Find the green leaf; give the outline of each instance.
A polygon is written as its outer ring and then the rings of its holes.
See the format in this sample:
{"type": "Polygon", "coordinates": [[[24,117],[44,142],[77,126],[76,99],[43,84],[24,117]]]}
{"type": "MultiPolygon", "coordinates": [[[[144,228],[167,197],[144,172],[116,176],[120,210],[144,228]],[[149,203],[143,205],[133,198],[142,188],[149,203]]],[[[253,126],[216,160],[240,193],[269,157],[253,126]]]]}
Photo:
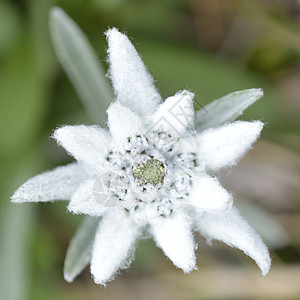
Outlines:
{"type": "MultiPolygon", "coordinates": [[[[2,162],[1,166],[1,170],[6,176],[1,176],[0,189],[0,281],[0,299],[21,300],[29,299],[30,287],[32,283],[32,268],[31,257],[32,243],[35,233],[34,227],[36,214],[35,206],[31,204],[23,205],[18,205],[12,204],[9,200],[13,190],[25,178],[29,176],[38,168],[40,161],[36,153],[34,152],[30,154],[20,156],[16,155],[6,165],[2,162]]],[[[23,148],[21,143],[17,148],[22,152],[23,148]]],[[[37,121],[36,126],[40,125],[37,121]]]]}
{"type": "MultiPolygon", "coordinates": [[[[5,211],[4,219],[1,220],[1,232],[0,267],[0,298],[3,299],[22,300],[27,299],[28,285],[30,281],[30,275],[28,259],[30,249],[28,241],[30,240],[34,216],[33,207],[29,206],[20,206],[16,207],[8,204],[4,207],[5,211]]],[[[0,200],[6,200],[5,198],[0,200]]]]}
{"type": "Polygon", "coordinates": [[[243,112],[246,109],[250,106],[256,101],[263,96],[263,89],[246,89],[248,90],[237,91],[229,94],[225,96],[210,103],[201,109],[197,111],[196,115],[195,126],[197,131],[201,131],[211,127],[215,127],[234,120],[240,116],[243,112]]]}
{"type": "Polygon", "coordinates": [[[73,238],[70,243],[66,256],[64,266],[64,277],[66,281],[71,282],[73,281],[75,277],[81,273],[83,269],[87,266],[91,258],[92,249],[95,236],[99,221],[99,218],[86,217],[85,218],[80,226],[77,230],[73,238]]]}
{"type": "Polygon", "coordinates": [[[18,11],[15,7],[14,3],[6,1],[0,1],[0,54],[2,55],[6,53],[7,51],[11,50],[12,46],[16,43],[21,31],[21,22],[19,16],[18,11]]]}
{"type": "Polygon", "coordinates": [[[38,71],[35,56],[35,50],[33,47],[33,40],[28,38],[21,40],[18,44],[7,56],[1,67],[0,76],[0,131],[0,141],[1,139],[0,155],[11,156],[20,154],[24,155],[24,151],[29,147],[40,131],[45,113],[46,109],[47,96],[47,91],[45,83],[42,79],[43,74],[38,71]]]}
{"type": "Polygon", "coordinates": [[[106,110],[113,98],[113,94],[110,86],[105,76],[105,72],[91,45],[85,35],[78,26],[62,9],[56,7],[50,10],[50,31],[55,50],[59,60],[73,84],[88,114],[90,115],[91,119],[104,126],[106,122],[106,110]]]}

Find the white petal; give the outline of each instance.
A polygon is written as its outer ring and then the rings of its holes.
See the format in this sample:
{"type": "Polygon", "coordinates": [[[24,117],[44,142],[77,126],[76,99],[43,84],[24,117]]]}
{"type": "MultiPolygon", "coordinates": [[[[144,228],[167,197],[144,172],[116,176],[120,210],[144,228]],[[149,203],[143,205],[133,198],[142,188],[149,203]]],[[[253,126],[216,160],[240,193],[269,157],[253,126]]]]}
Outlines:
{"type": "Polygon", "coordinates": [[[159,106],[159,108],[152,118],[152,126],[150,129],[155,131],[168,132],[178,137],[182,136],[188,128],[193,126],[193,119],[194,115],[193,100],[194,94],[186,90],[184,90],[177,93],[173,96],[166,99],[164,103],[159,106]]]}
{"type": "Polygon", "coordinates": [[[106,211],[107,207],[103,205],[103,204],[108,197],[108,195],[103,194],[103,195],[95,197],[93,192],[95,191],[95,183],[98,183],[94,180],[90,180],[83,183],[74,194],[71,199],[67,208],[70,211],[76,214],[86,214],[92,216],[101,216],[106,211]]]}
{"type": "Polygon", "coordinates": [[[83,161],[91,166],[96,168],[101,167],[104,158],[104,154],[108,151],[108,146],[110,143],[110,138],[108,133],[103,129],[97,126],[91,126],[80,125],[76,126],[66,126],[56,129],[53,135],[53,137],[57,140],[58,144],[65,148],[71,155],[79,161],[83,161]]]}
{"type": "Polygon", "coordinates": [[[161,98],[154,85],[154,81],[134,47],[131,43],[127,36],[119,32],[115,27],[106,32],[108,43],[108,60],[110,64],[110,68],[109,72],[117,98],[122,104],[138,114],[138,115],[143,116],[152,114],[156,109],[158,104],[161,102],[161,98]]]}
{"type": "Polygon", "coordinates": [[[22,185],[14,194],[11,199],[14,202],[44,202],[58,200],[69,200],[80,185],[87,177],[85,170],[78,163],[73,163],[65,166],[59,167],[55,169],[38,175],[30,179],[22,185]]]}
{"type": "Polygon", "coordinates": [[[190,223],[186,217],[180,214],[177,214],[170,217],[164,218],[156,218],[151,221],[151,229],[154,239],[156,243],[163,251],[167,257],[169,257],[176,267],[180,268],[186,273],[188,273],[195,269],[196,269],[195,262],[196,264],[195,252],[194,254],[195,245],[192,234],[191,230],[190,223]]]}
{"type": "Polygon", "coordinates": [[[113,138],[116,143],[122,143],[127,142],[128,137],[132,137],[136,135],[141,134],[145,131],[141,118],[129,109],[124,106],[118,102],[113,102],[115,103],[111,104],[107,111],[108,117],[108,124],[113,138]]]}
{"type": "Polygon", "coordinates": [[[263,276],[265,276],[269,271],[271,264],[271,259],[267,248],[261,238],[239,213],[236,207],[232,207],[231,209],[221,212],[205,213],[199,216],[195,223],[199,232],[209,240],[219,240],[229,245],[230,246],[238,248],[253,259],[261,269],[263,276]]]}
{"type": "Polygon", "coordinates": [[[189,201],[191,205],[200,211],[221,210],[227,209],[231,207],[233,202],[233,198],[227,191],[227,190],[222,187],[217,178],[203,177],[193,177],[193,187],[189,197],[189,201]]]}
{"type": "Polygon", "coordinates": [[[233,123],[227,124],[215,129],[209,129],[196,136],[197,150],[198,158],[200,163],[204,163],[207,169],[211,171],[216,171],[222,168],[235,165],[239,160],[251,147],[260,135],[263,125],[260,121],[246,122],[238,121],[233,123]]]}
{"type": "Polygon", "coordinates": [[[94,281],[98,284],[105,285],[107,281],[113,280],[115,274],[119,269],[123,269],[129,266],[133,257],[135,242],[138,237],[140,229],[129,217],[117,210],[115,211],[110,210],[104,215],[97,231],[93,248],[91,263],[91,272],[94,278],[94,281]]]}

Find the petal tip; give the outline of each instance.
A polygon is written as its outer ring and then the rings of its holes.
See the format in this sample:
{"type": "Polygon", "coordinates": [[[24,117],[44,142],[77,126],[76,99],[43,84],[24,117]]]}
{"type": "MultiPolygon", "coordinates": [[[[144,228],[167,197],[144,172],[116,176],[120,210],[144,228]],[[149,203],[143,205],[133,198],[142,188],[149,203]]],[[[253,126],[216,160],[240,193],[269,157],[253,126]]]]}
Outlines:
{"type": "Polygon", "coordinates": [[[12,203],[16,203],[31,202],[33,202],[28,199],[27,200],[25,196],[24,198],[24,194],[23,191],[22,186],[18,188],[15,192],[10,198],[10,202],[12,203]]]}
{"type": "Polygon", "coordinates": [[[264,123],[260,121],[256,121],[254,122],[259,130],[263,130],[262,129],[264,125],[264,123]]]}
{"type": "Polygon", "coordinates": [[[108,49],[110,52],[111,48],[112,47],[119,48],[121,49],[125,47],[131,47],[131,44],[129,38],[117,28],[115,27],[111,27],[113,28],[109,28],[105,33],[106,38],[108,43],[109,49],[108,49]]]}
{"type": "Polygon", "coordinates": [[[261,270],[261,273],[264,278],[269,272],[269,269],[267,270],[261,270]]]}
{"type": "Polygon", "coordinates": [[[117,34],[121,34],[119,30],[117,29],[119,28],[113,27],[109,28],[109,29],[105,31],[105,36],[109,39],[112,35],[117,34]]]}
{"type": "Polygon", "coordinates": [[[258,120],[250,122],[244,122],[244,123],[247,127],[244,129],[248,131],[248,134],[249,138],[253,137],[253,142],[257,139],[258,139],[264,126],[264,123],[258,120]]]}
{"type": "Polygon", "coordinates": [[[262,88],[251,88],[253,89],[248,89],[243,91],[250,93],[250,97],[251,96],[257,100],[261,98],[262,96],[263,98],[264,92],[262,88]]]}
{"type": "Polygon", "coordinates": [[[188,90],[185,89],[180,91],[179,90],[178,94],[182,94],[184,96],[190,96],[188,97],[192,98],[196,95],[194,93],[188,90]]]}
{"type": "Polygon", "coordinates": [[[96,268],[93,264],[94,263],[91,263],[90,270],[93,280],[96,284],[106,287],[106,284],[111,281],[113,281],[117,272],[117,270],[113,270],[112,272],[107,272],[107,270],[103,269],[96,268]]]}
{"type": "Polygon", "coordinates": [[[81,214],[77,211],[76,206],[71,202],[73,201],[70,201],[66,208],[68,210],[66,211],[74,214],[81,214]]]}
{"type": "Polygon", "coordinates": [[[106,281],[97,280],[94,276],[93,279],[95,283],[104,287],[106,287],[106,281]]]}
{"type": "Polygon", "coordinates": [[[63,127],[59,127],[54,130],[51,136],[51,138],[55,139],[58,143],[61,139],[62,135],[64,135],[70,126],[61,126],[63,127]]]}
{"type": "Polygon", "coordinates": [[[15,196],[11,196],[13,197],[10,197],[10,202],[15,203],[17,203],[22,202],[22,200],[21,202],[19,198],[18,200],[15,196]]]}
{"type": "Polygon", "coordinates": [[[233,202],[233,198],[231,194],[221,185],[217,178],[209,177],[195,177],[192,191],[190,195],[189,200],[190,204],[200,212],[210,211],[211,212],[225,211],[232,208],[233,202]]]}
{"type": "Polygon", "coordinates": [[[74,281],[74,276],[72,276],[66,272],[64,272],[64,276],[65,282],[66,280],[69,284],[70,283],[74,281]]]}
{"type": "Polygon", "coordinates": [[[195,262],[189,265],[190,266],[181,267],[182,271],[183,269],[184,274],[189,274],[194,271],[198,270],[197,266],[196,266],[195,262]]]}
{"type": "Polygon", "coordinates": [[[107,109],[106,111],[109,117],[110,112],[111,113],[118,112],[120,110],[124,108],[124,106],[119,103],[121,102],[117,101],[114,101],[114,102],[110,104],[110,105],[107,109]]]}
{"type": "Polygon", "coordinates": [[[269,273],[271,266],[271,260],[268,250],[266,250],[266,256],[265,261],[262,262],[258,265],[261,271],[262,276],[264,277],[269,273]]]}
{"type": "Polygon", "coordinates": [[[258,93],[258,96],[261,97],[264,95],[264,92],[262,88],[257,88],[259,89],[256,89],[258,93]]]}
{"type": "Polygon", "coordinates": [[[268,274],[270,270],[271,265],[269,265],[264,268],[259,268],[261,269],[261,273],[264,278],[267,274],[268,276],[268,274]]]}
{"type": "Polygon", "coordinates": [[[58,6],[56,6],[50,9],[50,16],[55,18],[60,17],[65,15],[65,14],[64,10],[60,7],[58,6]]]}

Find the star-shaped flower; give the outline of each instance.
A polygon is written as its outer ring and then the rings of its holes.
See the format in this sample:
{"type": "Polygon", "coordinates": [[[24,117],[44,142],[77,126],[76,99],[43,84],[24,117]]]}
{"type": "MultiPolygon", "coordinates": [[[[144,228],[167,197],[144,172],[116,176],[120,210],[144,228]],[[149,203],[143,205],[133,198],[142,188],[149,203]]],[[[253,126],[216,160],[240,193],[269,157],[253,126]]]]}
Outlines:
{"type": "Polygon", "coordinates": [[[263,126],[260,121],[246,122],[239,121],[230,123],[215,127],[212,119],[211,128],[202,129],[200,115],[194,113],[193,104],[194,94],[186,90],[180,91],[163,102],[154,85],[153,80],[135,49],[126,36],[114,28],[106,32],[109,48],[110,75],[116,95],[116,99],[107,110],[109,131],[97,126],[66,126],[56,129],[52,137],[78,161],[73,163],[36,176],[25,183],[16,191],[12,198],[13,202],[42,202],[58,200],[70,200],[67,209],[76,214],[86,214],[100,219],[93,246],[91,262],[91,272],[96,283],[104,285],[113,278],[117,271],[128,266],[131,261],[136,241],[145,236],[151,236],[169,259],[186,273],[196,269],[195,244],[193,237],[194,230],[200,232],[209,242],[214,239],[218,240],[240,249],[255,260],[264,275],[268,273],[271,262],[267,248],[259,236],[234,207],[232,195],[222,187],[215,175],[221,169],[234,166],[243,155],[248,151],[259,136],[263,126]]]}

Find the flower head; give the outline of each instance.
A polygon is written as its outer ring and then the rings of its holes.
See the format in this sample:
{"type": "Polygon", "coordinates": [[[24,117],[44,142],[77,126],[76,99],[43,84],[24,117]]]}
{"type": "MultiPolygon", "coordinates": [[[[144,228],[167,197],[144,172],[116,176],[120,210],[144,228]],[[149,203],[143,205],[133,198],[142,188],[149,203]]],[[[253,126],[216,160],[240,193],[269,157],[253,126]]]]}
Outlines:
{"type": "MultiPolygon", "coordinates": [[[[233,205],[233,196],[223,188],[216,177],[217,172],[223,168],[234,166],[249,149],[259,136],[263,126],[260,121],[246,122],[239,121],[202,129],[200,115],[194,113],[193,102],[194,93],[186,90],[180,91],[163,102],[155,87],[154,82],[135,49],[126,36],[114,28],[106,31],[110,68],[109,74],[116,94],[116,99],[107,110],[109,130],[94,126],[66,126],[56,129],[53,135],[54,139],[78,161],[37,176],[29,180],[16,191],[12,198],[13,202],[36,201],[70,200],[67,209],[76,214],[85,214],[95,217],[101,217],[94,241],[91,262],[91,272],[96,283],[103,284],[112,279],[117,271],[128,266],[131,260],[136,241],[144,235],[151,236],[169,259],[186,273],[196,269],[195,244],[192,233],[197,230],[209,241],[216,239],[238,248],[254,259],[265,276],[268,272],[271,262],[267,248],[259,236],[242,217],[233,205]]],[[[261,94],[261,90],[254,91],[261,94]]]]}

